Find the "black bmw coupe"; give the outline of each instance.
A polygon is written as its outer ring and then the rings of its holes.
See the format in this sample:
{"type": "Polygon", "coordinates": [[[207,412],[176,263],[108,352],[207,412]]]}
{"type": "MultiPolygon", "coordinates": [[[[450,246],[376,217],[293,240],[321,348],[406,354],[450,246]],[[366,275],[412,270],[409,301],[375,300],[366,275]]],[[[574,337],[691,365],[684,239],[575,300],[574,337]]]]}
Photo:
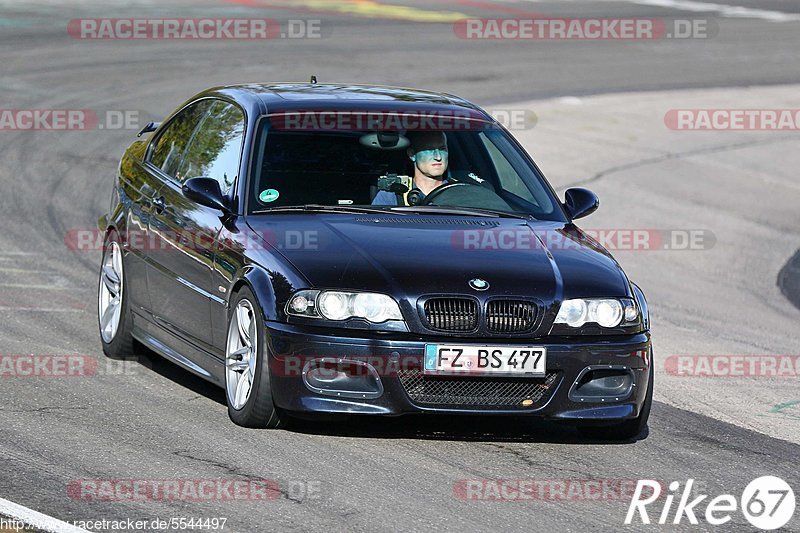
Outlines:
{"type": "Polygon", "coordinates": [[[587,189],[568,189],[562,203],[530,157],[502,125],[478,107],[456,96],[400,88],[309,83],[230,86],[208,90],[190,99],[162,123],[147,125],[120,161],[108,212],[98,222],[105,236],[98,297],[99,329],[104,352],[111,357],[129,356],[141,344],[226,390],[230,419],[241,426],[275,428],[294,416],[321,413],[392,415],[430,413],[528,416],[571,423],[590,436],[624,440],[638,437],[647,425],[653,390],[653,366],[646,298],[607,251],[573,224],[599,207],[597,197],[587,189]]]}

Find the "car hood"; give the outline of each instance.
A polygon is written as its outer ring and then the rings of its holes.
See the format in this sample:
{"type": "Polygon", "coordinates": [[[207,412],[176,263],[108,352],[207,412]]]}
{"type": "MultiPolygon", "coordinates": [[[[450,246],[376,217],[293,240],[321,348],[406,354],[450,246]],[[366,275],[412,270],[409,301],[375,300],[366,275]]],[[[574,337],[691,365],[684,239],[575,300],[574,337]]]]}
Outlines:
{"type": "Polygon", "coordinates": [[[472,294],[477,296],[512,295],[535,297],[545,302],[574,297],[610,296],[630,296],[630,285],[620,267],[607,251],[573,225],[512,219],[471,218],[418,215],[276,214],[250,216],[247,221],[256,238],[281,255],[309,280],[313,288],[333,288],[380,292],[411,300],[425,294],[472,294]],[[477,277],[489,283],[488,290],[477,292],[468,283],[477,277]]]}

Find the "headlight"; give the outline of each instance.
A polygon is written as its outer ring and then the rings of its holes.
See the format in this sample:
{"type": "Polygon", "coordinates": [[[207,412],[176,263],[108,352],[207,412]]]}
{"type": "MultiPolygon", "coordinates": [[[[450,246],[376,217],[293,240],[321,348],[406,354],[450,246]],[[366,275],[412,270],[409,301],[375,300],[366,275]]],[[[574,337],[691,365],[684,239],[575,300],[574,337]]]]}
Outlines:
{"type": "Polygon", "coordinates": [[[598,301],[590,301],[588,308],[588,317],[590,321],[598,323],[601,326],[610,328],[619,325],[623,317],[623,308],[621,303],[617,300],[600,300],[598,301]]]}
{"type": "Polygon", "coordinates": [[[639,313],[638,309],[632,300],[626,299],[621,300],[608,298],[602,299],[572,299],[563,301],[560,307],[559,312],[555,320],[555,324],[564,324],[572,328],[579,328],[587,324],[595,323],[604,328],[614,328],[621,325],[632,325],[639,321],[639,313]]]}
{"type": "Polygon", "coordinates": [[[326,318],[332,320],[342,320],[351,316],[348,296],[344,293],[336,292],[325,292],[320,295],[318,299],[319,312],[326,318]]]}
{"type": "Polygon", "coordinates": [[[559,313],[556,319],[556,323],[563,323],[573,327],[578,327],[586,323],[588,307],[584,300],[576,299],[571,300],[567,300],[562,303],[559,313]]]}
{"type": "Polygon", "coordinates": [[[296,293],[287,303],[286,310],[287,315],[317,318],[321,318],[338,321],[350,318],[361,318],[372,323],[380,323],[392,320],[403,320],[398,304],[394,299],[387,295],[376,293],[333,291],[304,290],[296,293]]]}
{"type": "Polygon", "coordinates": [[[365,293],[358,293],[353,300],[353,315],[365,318],[370,322],[377,323],[392,319],[402,319],[397,303],[391,298],[383,294],[365,293]]]}

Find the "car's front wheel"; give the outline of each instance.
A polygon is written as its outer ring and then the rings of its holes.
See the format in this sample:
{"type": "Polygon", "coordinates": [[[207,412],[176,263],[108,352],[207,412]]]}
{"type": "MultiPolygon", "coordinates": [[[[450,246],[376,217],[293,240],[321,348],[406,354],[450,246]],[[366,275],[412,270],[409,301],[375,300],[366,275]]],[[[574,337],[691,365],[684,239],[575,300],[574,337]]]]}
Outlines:
{"type": "Polygon", "coordinates": [[[134,340],[132,336],[133,320],[128,304],[128,298],[125,281],[124,263],[122,249],[118,235],[115,231],[110,231],[105,241],[98,286],[98,322],[102,346],[104,353],[111,358],[131,357],[134,352],[134,340]]]}
{"type": "Polygon", "coordinates": [[[263,318],[255,297],[249,288],[243,287],[233,299],[229,316],[226,349],[225,370],[226,394],[229,416],[234,423],[241,426],[255,428],[272,428],[283,427],[285,420],[273,403],[269,366],[264,347],[265,328],[263,318]]]}

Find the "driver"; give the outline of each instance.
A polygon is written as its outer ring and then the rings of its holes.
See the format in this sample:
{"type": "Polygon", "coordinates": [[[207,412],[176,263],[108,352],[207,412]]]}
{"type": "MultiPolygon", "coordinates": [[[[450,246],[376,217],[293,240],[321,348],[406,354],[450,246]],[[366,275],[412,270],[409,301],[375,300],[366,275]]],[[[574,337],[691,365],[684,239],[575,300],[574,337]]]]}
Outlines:
{"type": "MultiPolygon", "coordinates": [[[[448,153],[446,136],[444,132],[428,131],[424,132],[416,132],[413,136],[409,135],[411,143],[407,151],[410,158],[414,163],[413,191],[418,193],[421,200],[436,188],[448,183],[446,178],[448,166],[448,153]]],[[[403,205],[407,205],[407,194],[402,196],[388,191],[379,191],[373,200],[371,205],[399,205],[398,196],[403,201],[403,205]]]]}

